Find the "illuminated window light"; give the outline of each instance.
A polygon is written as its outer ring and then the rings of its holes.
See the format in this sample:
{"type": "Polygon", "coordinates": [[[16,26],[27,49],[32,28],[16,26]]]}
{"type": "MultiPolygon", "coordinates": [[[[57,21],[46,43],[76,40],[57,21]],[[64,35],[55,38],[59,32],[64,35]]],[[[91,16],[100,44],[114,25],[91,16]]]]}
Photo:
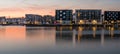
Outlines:
{"type": "Polygon", "coordinates": [[[84,22],[85,21],[81,20],[80,19],[79,24],[84,24],[84,22]]]}
{"type": "Polygon", "coordinates": [[[98,21],[94,20],[93,19],[92,24],[97,24],[97,22],[98,21]]]}

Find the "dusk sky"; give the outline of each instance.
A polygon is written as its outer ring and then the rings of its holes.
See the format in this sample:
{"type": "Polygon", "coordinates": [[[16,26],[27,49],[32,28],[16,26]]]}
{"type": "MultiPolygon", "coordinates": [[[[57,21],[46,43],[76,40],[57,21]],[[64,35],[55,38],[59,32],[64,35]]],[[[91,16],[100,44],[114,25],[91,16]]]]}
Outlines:
{"type": "Polygon", "coordinates": [[[52,15],[54,16],[55,9],[74,9],[72,10],[77,9],[95,9],[110,10],[115,10],[120,11],[120,5],[119,7],[120,3],[120,0],[0,0],[0,16],[4,16],[9,17],[7,16],[16,17],[20,17],[25,15],[26,14],[32,14],[47,15],[52,15]]]}

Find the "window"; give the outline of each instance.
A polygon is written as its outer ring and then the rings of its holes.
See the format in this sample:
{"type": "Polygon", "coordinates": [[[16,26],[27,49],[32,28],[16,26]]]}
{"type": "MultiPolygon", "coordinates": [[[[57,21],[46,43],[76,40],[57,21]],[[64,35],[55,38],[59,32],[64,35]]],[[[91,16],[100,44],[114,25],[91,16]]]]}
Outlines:
{"type": "Polygon", "coordinates": [[[65,12],[62,14],[67,14],[65,12]]]}
{"type": "Polygon", "coordinates": [[[59,12],[62,13],[62,11],[59,12]]]}
{"type": "Polygon", "coordinates": [[[59,12],[56,13],[59,14],[59,12]]]}
{"type": "Polygon", "coordinates": [[[87,16],[85,13],[85,18],[87,16]]]}
{"type": "Polygon", "coordinates": [[[63,19],[65,19],[65,16],[63,16],[63,19]]]}
{"type": "Polygon", "coordinates": [[[112,18],[111,19],[112,21],[112,18]]]}
{"type": "Polygon", "coordinates": [[[62,16],[62,14],[59,15],[62,16]]]}

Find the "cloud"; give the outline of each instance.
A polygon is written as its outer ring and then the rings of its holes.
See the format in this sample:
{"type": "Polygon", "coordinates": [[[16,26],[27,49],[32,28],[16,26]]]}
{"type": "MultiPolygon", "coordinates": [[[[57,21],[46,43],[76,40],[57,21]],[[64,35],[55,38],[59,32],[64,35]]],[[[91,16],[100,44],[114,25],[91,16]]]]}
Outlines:
{"type": "Polygon", "coordinates": [[[92,9],[96,9],[111,10],[120,10],[120,5],[119,7],[120,3],[119,4],[120,0],[1,0],[0,5],[1,6],[0,9],[0,13],[1,15],[5,15],[5,13],[7,13],[6,16],[7,15],[11,14],[11,16],[13,16],[12,14],[18,14],[20,15],[18,16],[22,16],[27,13],[33,13],[43,15],[47,14],[52,15],[56,14],[55,13],[55,9],[87,9],[85,8],[92,9]]]}

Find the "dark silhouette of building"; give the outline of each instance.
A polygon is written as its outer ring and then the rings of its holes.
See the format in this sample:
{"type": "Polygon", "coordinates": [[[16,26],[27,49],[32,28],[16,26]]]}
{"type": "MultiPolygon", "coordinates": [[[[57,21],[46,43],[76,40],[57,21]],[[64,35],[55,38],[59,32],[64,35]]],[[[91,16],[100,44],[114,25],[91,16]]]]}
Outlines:
{"type": "Polygon", "coordinates": [[[111,24],[120,23],[120,11],[105,11],[104,14],[104,18],[105,22],[104,20],[105,24],[111,24]]]}
{"type": "Polygon", "coordinates": [[[72,14],[73,10],[70,10],[67,9],[63,10],[56,10],[56,13],[55,17],[57,22],[61,24],[71,24],[71,22],[73,18],[72,14]]]}

